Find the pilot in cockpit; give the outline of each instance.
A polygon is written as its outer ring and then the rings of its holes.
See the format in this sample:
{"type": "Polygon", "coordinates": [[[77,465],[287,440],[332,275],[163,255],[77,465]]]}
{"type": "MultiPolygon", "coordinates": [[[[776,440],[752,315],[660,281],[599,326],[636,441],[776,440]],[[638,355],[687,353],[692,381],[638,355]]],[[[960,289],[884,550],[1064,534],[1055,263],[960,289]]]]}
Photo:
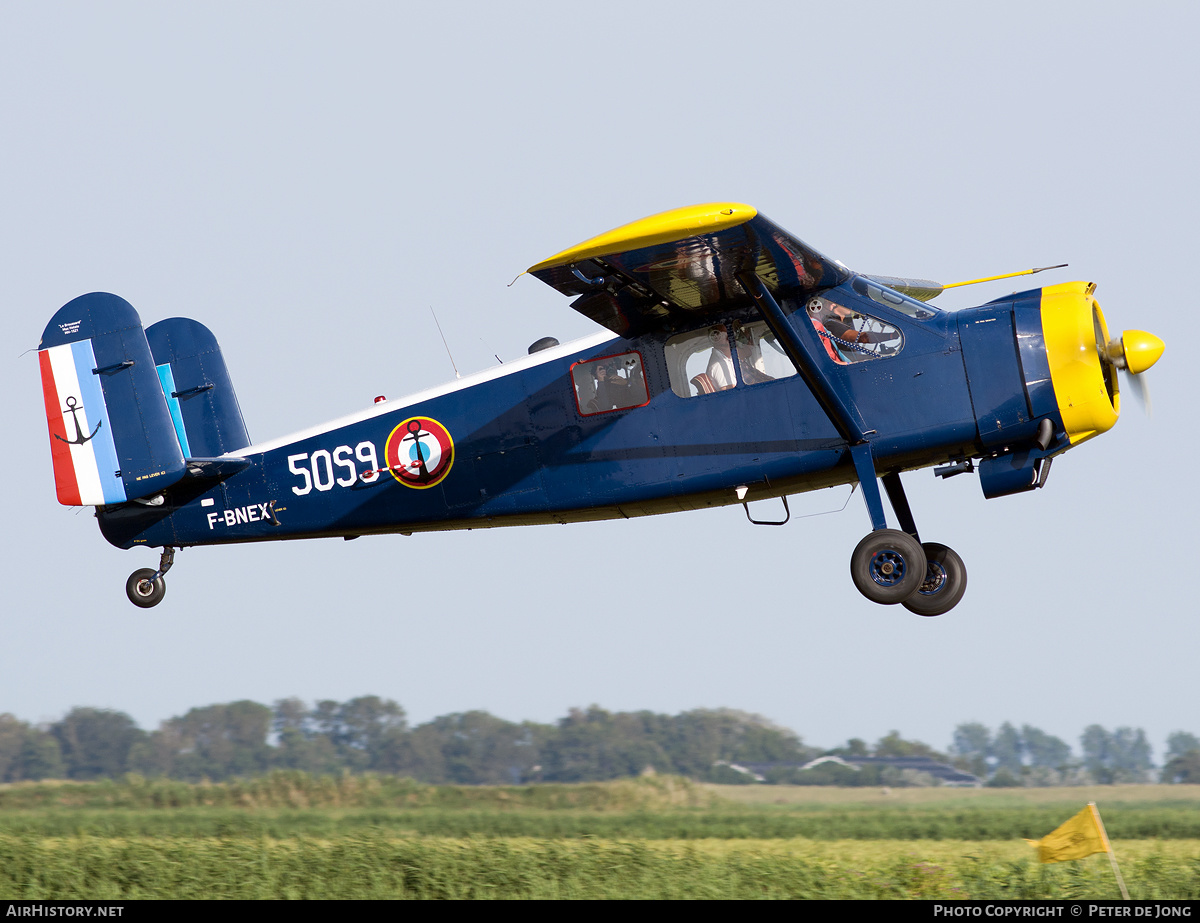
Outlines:
{"type": "Polygon", "coordinates": [[[826,350],[837,363],[857,362],[880,355],[879,347],[868,347],[876,341],[869,327],[871,319],[822,297],[814,297],[808,304],[809,316],[826,346],[826,350]]]}

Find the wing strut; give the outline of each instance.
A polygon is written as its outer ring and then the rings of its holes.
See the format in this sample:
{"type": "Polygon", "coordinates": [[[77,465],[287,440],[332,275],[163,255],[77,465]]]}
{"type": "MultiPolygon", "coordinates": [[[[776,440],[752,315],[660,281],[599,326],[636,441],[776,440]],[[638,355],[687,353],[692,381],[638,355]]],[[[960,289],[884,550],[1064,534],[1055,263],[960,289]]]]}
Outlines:
{"type": "Polygon", "coordinates": [[[753,300],[760,314],[780,343],[839,434],[846,442],[862,488],[873,530],[887,529],[887,524],[869,440],[852,397],[843,384],[833,379],[824,372],[818,360],[823,351],[816,330],[809,323],[792,324],[757,274],[751,271],[739,274],[739,280],[753,300]]]}

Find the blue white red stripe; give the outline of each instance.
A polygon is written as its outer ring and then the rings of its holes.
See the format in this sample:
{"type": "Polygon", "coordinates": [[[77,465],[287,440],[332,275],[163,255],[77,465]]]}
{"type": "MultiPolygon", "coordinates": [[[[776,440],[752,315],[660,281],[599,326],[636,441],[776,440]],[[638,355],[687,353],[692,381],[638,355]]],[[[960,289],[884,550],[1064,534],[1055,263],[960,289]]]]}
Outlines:
{"type": "Polygon", "coordinates": [[[65,505],[104,505],[124,502],[127,498],[120,474],[112,428],[99,377],[92,373],[96,363],[90,339],[44,349],[39,356],[58,500],[65,505]]]}

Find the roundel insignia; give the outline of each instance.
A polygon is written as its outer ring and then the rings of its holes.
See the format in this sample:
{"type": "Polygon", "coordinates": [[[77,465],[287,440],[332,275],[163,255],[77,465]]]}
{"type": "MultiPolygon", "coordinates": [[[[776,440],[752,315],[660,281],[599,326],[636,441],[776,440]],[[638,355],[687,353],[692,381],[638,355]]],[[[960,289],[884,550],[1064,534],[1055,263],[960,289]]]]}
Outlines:
{"type": "Polygon", "coordinates": [[[401,483],[417,489],[429,488],[441,482],[448,475],[454,460],[454,444],[448,430],[436,420],[424,417],[412,417],[402,422],[392,430],[387,440],[384,453],[388,469],[394,478],[401,483]]]}

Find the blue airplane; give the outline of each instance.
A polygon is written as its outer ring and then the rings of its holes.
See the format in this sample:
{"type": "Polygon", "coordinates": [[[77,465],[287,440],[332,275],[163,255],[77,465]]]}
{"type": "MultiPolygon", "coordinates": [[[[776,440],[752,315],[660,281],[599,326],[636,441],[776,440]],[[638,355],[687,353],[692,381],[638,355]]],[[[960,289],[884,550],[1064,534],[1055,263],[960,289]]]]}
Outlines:
{"type": "Polygon", "coordinates": [[[950,610],[962,598],[968,578],[961,558],[946,545],[920,541],[900,473],[931,466],[942,478],[975,471],[987,499],[1044,487],[1053,457],[1113,427],[1121,410],[1117,370],[1139,375],[1156,362],[1165,345],[1152,334],[1130,330],[1111,340],[1091,283],[1075,282],[1025,291],[949,314],[928,303],[947,286],[924,280],[864,275],[824,256],[745,204],[713,203],[664,212],[594,237],[527,270],[573,300],[572,306],[605,329],[569,344],[544,337],[522,359],[398,400],[384,400],[343,418],[264,443],[250,441],[225,362],[212,332],[194,320],[170,317],[144,329],[132,305],[110,293],[85,294],[60,308],[43,332],[39,355],[57,494],[62,504],[94,506],[103,536],[118,548],[161,547],[159,567],[135,570],[125,585],[130,601],[145,609],[161,602],[176,548],[226,543],[618,519],[738,503],[756,500],[781,497],[787,522],[787,495],[838,485],[859,484],[872,527],[850,557],[851,580],[866,598],[932,617],[950,610]],[[888,528],[880,480],[899,528],[888,528]]]}

